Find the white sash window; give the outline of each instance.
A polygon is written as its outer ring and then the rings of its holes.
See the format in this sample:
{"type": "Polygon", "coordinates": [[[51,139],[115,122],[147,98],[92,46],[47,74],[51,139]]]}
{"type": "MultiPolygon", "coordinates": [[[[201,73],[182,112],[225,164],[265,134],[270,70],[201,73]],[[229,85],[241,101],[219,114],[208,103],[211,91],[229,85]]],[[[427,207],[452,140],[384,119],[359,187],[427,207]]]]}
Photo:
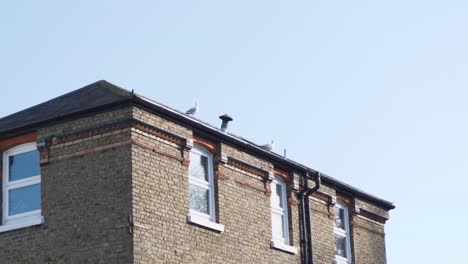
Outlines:
{"type": "Polygon", "coordinates": [[[187,217],[187,222],[220,232],[224,232],[224,226],[216,222],[214,183],[213,170],[213,157],[211,153],[201,146],[195,144],[190,153],[189,178],[189,195],[190,213],[187,217]]]}
{"type": "Polygon", "coordinates": [[[286,196],[286,185],[282,179],[276,176],[272,182],[271,187],[272,191],[271,196],[271,204],[272,226],[272,234],[273,240],[284,243],[285,244],[289,244],[288,214],[286,196]]]}
{"type": "Polygon", "coordinates": [[[3,200],[2,225],[0,228],[0,232],[36,224],[42,223],[41,208],[41,175],[39,159],[39,153],[35,143],[29,143],[20,145],[8,150],[3,153],[3,200]]]}
{"type": "Polygon", "coordinates": [[[338,201],[334,208],[334,227],[335,249],[335,264],[351,264],[351,251],[349,219],[349,214],[348,207],[342,202],[338,201]]]}

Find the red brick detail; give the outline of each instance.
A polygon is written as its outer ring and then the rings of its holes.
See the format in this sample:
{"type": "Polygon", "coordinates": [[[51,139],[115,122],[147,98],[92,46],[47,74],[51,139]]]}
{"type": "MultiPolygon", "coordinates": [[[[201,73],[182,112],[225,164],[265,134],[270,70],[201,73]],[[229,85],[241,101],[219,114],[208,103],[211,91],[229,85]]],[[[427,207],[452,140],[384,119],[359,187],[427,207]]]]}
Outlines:
{"type": "Polygon", "coordinates": [[[200,145],[201,146],[206,149],[213,154],[216,154],[217,150],[217,145],[214,143],[199,137],[195,136],[193,136],[193,140],[194,144],[200,145]]]}
{"type": "Polygon", "coordinates": [[[254,166],[249,166],[248,164],[244,164],[243,162],[229,158],[227,164],[236,168],[247,172],[261,177],[268,177],[268,173],[259,169],[252,167],[254,166]]]}
{"type": "Polygon", "coordinates": [[[329,206],[328,209],[328,216],[330,220],[333,220],[335,216],[333,209],[334,208],[329,206]]]}
{"type": "Polygon", "coordinates": [[[136,140],[131,140],[131,143],[138,146],[159,154],[160,154],[169,158],[172,158],[177,160],[181,162],[185,167],[185,163],[187,161],[183,158],[169,153],[164,152],[152,147],[152,146],[146,144],[138,141],[136,140]]]}
{"type": "Polygon", "coordinates": [[[226,180],[230,178],[225,174],[225,173],[221,171],[221,167],[224,165],[218,164],[216,165],[215,166],[215,173],[214,175],[216,180],[226,180]]]}
{"type": "Polygon", "coordinates": [[[185,148],[184,147],[181,151],[181,155],[183,160],[182,162],[183,166],[184,166],[188,168],[190,163],[189,155],[190,151],[189,149],[185,148]]]}
{"type": "Polygon", "coordinates": [[[274,174],[277,176],[278,176],[284,180],[285,182],[289,182],[289,173],[285,171],[275,168],[274,170],[274,174]]]}
{"type": "Polygon", "coordinates": [[[163,131],[152,128],[141,123],[136,123],[131,126],[142,131],[150,134],[160,138],[181,146],[185,144],[184,140],[173,136],[163,132],[163,131]]]}
{"type": "Polygon", "coordinates": [[[271,187],[271,182],[269,181],[267,182],[265,182],[265,194],[269,199],[271,196],[271,192],[272,194],[271,187]]]}
{"type": "Polygon", "coordinates": [[[49,161],[55,161],[73,158],[74,157],[85,155],[96,152],[110,149],[126,145],[129,145],[131,142],[131,140],[125,140],[127,141],[123,141],[114,143],[86,149],[69,154],[58,156],[48,159],[48,158],[43,160],[42,157],[40,162],[42,166],[48,165],[49,161]]]}
{"type": "Polygon", "coordinates": [[[171,133],[162,130],[140,121],[131,119],[128,119],[117,122],[85,130],[71,134],[62,136],[54,137],[50,145],[55,145],[90,137],[99,135],[123,129],[132,127],[157,137],[175,144],[181,146],[185,145],[185,140],[175,135],[171,135],[171,133]]]}
{"type": "Polygon", "coordinates": [[[6,139],[0,141],[0,152],[6,151],[7,150],[18,145],[24,144],[30,142],[36,142],[37,140],[37,136],[36,132],[32,132],[34,133],[30,133],[6,139]]]}
{"type": "Polygon", "coordinates": [[[342,202],[348,206],[351,206],[352,204],[352,199],[349,197],[339,193],[336,194],[336,199],[342,202]]]}
{"type": "Polygon", "coordinates": [[[52,145],[62,144],[65,143],[77,140],[94,136],[119,130],[131,127],[131,123],[127,121],[127,122],[116,123],[101,127],[82,131],[68,135],[61,136],[53,138],[51,144],[52,145]]]}
{"type": "Polygon", "coordinates": [[[298,201],[291,197],[289,197],[288,200],[288,205],[292,206],[296,206],[300,203],[298,201]]]}
{"type": "Polygon", "coordinates": [[[312,197],[328,203],[330,202],[329,196],[328,198],[327,196],[317,192],[314,193],[312,193],[311,196],[312,197]]]}
{"type": "MultiPolygon", "coordinates": [[[[41,164],[44,165],[49,162],[48,156],[49,152],[48,150],[50,146],[61,144],[107,133],[123,129],[132,127],[160,138],[180,146],[185,145],[185,140],[162,130],[155,127],[151,127],[150,125],[146,125],[140,121],[136,120],[128,119],[94,128],[89,129],[63,136],[53,137],[51,141],[46,143],[45,147],[41,151],[41,164]]],[[[133,140],[132,139],[131,143],[168,157],[176,159],[182,162],[184,166],[188,167],[189,163],[188,156],[188,150],[186,154],[183,149],[180,157],[169,153],[163,152],[143,143],[133,140]]],[[[36,133],[25,135],[24,139],[16,139],[11,142],[21,142],[25,140],[28,142],[34,137],[34,142],[36,139],[36,133]]],[[[13,143],[8,144],[4,144],[4,146],[8,146],[13,143]]],[[[88,150],[92,152],[95,150],[88,150]]]]}
{"type": "Polygon", "coordinates": [[[215,174],[215,179],[219,181],[226,180],[230,178],[224,173],[220,171],[216,171],[215,174]]]}

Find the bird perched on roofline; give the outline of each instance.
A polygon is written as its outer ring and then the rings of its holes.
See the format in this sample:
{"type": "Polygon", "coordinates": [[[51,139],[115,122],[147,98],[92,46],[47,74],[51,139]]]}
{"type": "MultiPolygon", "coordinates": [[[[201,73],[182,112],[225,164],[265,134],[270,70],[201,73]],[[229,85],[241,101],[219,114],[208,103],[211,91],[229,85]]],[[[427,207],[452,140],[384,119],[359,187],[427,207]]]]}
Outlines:
{"type": "Polygon", "coordinates": [[[199,109],[198,108],[198,103],[199,102],[195,101],[195,106],[192,108],[191,108],[185,112],[185,114],[192,115],[192,116],[196,114],[197,113],[199,109]]]}
{"type": "Polygon", "coordinates": [[[272,139],[271,143],[260,146],[261,148],[269,151],[272,151],[275,145],[273,140],[272,139]]]}

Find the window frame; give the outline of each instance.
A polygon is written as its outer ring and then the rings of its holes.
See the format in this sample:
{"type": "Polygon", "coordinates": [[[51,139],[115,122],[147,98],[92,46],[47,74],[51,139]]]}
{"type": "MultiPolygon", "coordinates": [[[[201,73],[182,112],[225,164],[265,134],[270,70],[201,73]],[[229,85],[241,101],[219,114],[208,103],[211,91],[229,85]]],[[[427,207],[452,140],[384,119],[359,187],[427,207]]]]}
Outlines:
{"type": "Polygon", "coordinates": [[[344,219],[344,227],[345,229],[338,228],[336,227],[334,221],[333,224],[333,232],[335,244],[335,248],[336,246],[336,240],[335,236],[345,237],[345,245],[347,254],[346,258],[335,254],[335,259],[334,263],[337,264],[351,264],[352,262],[351,241],[350,234],[349,211],[349,207],[343,202],[338,200],[335,205],[335,207],[342,209],[343,209],[344,219]]]}
{"type": "Polygon", "coordinates": [[[194,144],[189,154],[189,159],[193,153],[207,157],[208,181],[201,180],[198,178],[191,176],[190,171],[190,164],[188,170],[188,181],[189,203],[189,215],[187,215],[187,222],[202,227],[219,232],[224,232],[224,225],[220,224],[216,222],[216,213],[215,190],[214,175],[213,154],[206,148],[198,144],[194,144]],[[208,190],[208,214],[200,212],[190,208],[190,186],[192,185],[203,188],[208,190]]]}
{"type": "Polygon", "coordinates": [[[11,216],[9,214],[9,191],[20,188],[37,184],[41,184],[41,174],[32,176],[22,179],[13,181],[9,181],[9,157],[32,151],[37,150],[36,142],[29,142],[11,148],[3,152],[3,159],[2,164],[3,168],[2,173],[3,177],[2,186],[2,223],[3,227],[0,228],[0,232],[9,230],[8,225],[16,228],[43,223],[42,210],[42,196],[41,199],[41,205],[40,209],[22,213],[11,216]]]}
{"type": "Polygon", "coordinates": [[[285,181],[279,177],[280,176],[275,175],[271,183],[272,193],[270,199],[270,207],[272,222],[272,240],[289,245],[290,240],[289,237],[289,220],[287,200],[287,194],[286,190],[287,186],[285,181]],[[276,237],[273,227],[273,214],[277,214],[281,215],[282,219],[282,223],[281,225],[284,237],[276,237]],[[282,187],[280,201],[283,205],[284,208],[274,206],[273,201],[274,196],[273,191],[276,191],[276,185],[281,185],[282,187]]]}
{"type": "Polygon", "coordinates": [[[297,254],[297,248],[291,245],[289,227],[290,226],[289,219],[289,212],[287,194],[287,182],[279,176],[275,174],[271,182],[270,187],[271,192],[270,197],[270,208],[271,226],[272,238],[270,242],[271,247],[285,252],[293,254],[297,254]],[[279,237],[275,236],[275,232],[273,222],[273,214],[281,214],[282,218],[281,228],[283,229],[283,237],[279,237]],[[282,204],[284,208],[274,206],[273,201],[274,192],[276,192],[276,185],[278,184],[282,186],[281,196],[280,199],[282,204]]]}

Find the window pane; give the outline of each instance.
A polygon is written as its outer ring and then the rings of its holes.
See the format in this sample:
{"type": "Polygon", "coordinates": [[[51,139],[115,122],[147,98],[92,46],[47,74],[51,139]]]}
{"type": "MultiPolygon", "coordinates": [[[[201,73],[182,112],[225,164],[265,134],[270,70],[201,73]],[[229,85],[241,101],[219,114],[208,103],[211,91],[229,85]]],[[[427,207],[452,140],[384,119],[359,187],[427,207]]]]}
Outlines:
{"type": "Polygon", "coordinates": [[[39,156],[39,152],[36,150],[24,153],[23,153],[9,157],[9,181],[13,181],[23,179],[28,177],[40,175],[39,156]]]}
{"type": "Polygon", "coordinates": [[[283,206],[283,185],[279,184],[274,184],[275,188],[274,192],[272,193],[271,202],[273,207],[282,208],[283,208],[284,204],[283,206]]]}
{"type": "Polygon", "coordinates": [[[335,235],[335,239],[336,249],[335,254],[342,257],[347,258],[346,243],[346,237],[342,237],[337,235],[335,235]]]}
{"type": "Polygon", "coordinates": [[[208,189],[201,188],[193,185],[190,185],[189,189],[190,195],[190,208],[197,211],[204,213],[209,214],[209,193],[208,189]]]}
{"type": "Polygon", "coordinates": [[[345,230],[345,213],[344,209],[340,208],[337,206],[335,206],[334,209],[334,223],[335,227],[340,229],[345,230]]]}
{"type": "Polygon", "coordinates": [[[273,213],[272,214],[272,222],[273,238],[278,239],[284,239],[285,235],[284,234],[284,227],[283,229],[284,223],[284,218],[281,214],[273,213]]]}
{"type": "Polygon", "coordinates": [[[9,214],[10,216],[18,214],[32,211],[41,209],[41,188],[40,184],[35,184],[33,185],[27,186],[10,190],[9,191],[9,214]]]}
{"type": "Polygon", "coordinates": [[[190,176],[193,177],[203,180],[207,182],[209,181],[208,176],[208,158],[197,153],[191,152],[190,157],[190,166],[189,168],[190,176]]]}

